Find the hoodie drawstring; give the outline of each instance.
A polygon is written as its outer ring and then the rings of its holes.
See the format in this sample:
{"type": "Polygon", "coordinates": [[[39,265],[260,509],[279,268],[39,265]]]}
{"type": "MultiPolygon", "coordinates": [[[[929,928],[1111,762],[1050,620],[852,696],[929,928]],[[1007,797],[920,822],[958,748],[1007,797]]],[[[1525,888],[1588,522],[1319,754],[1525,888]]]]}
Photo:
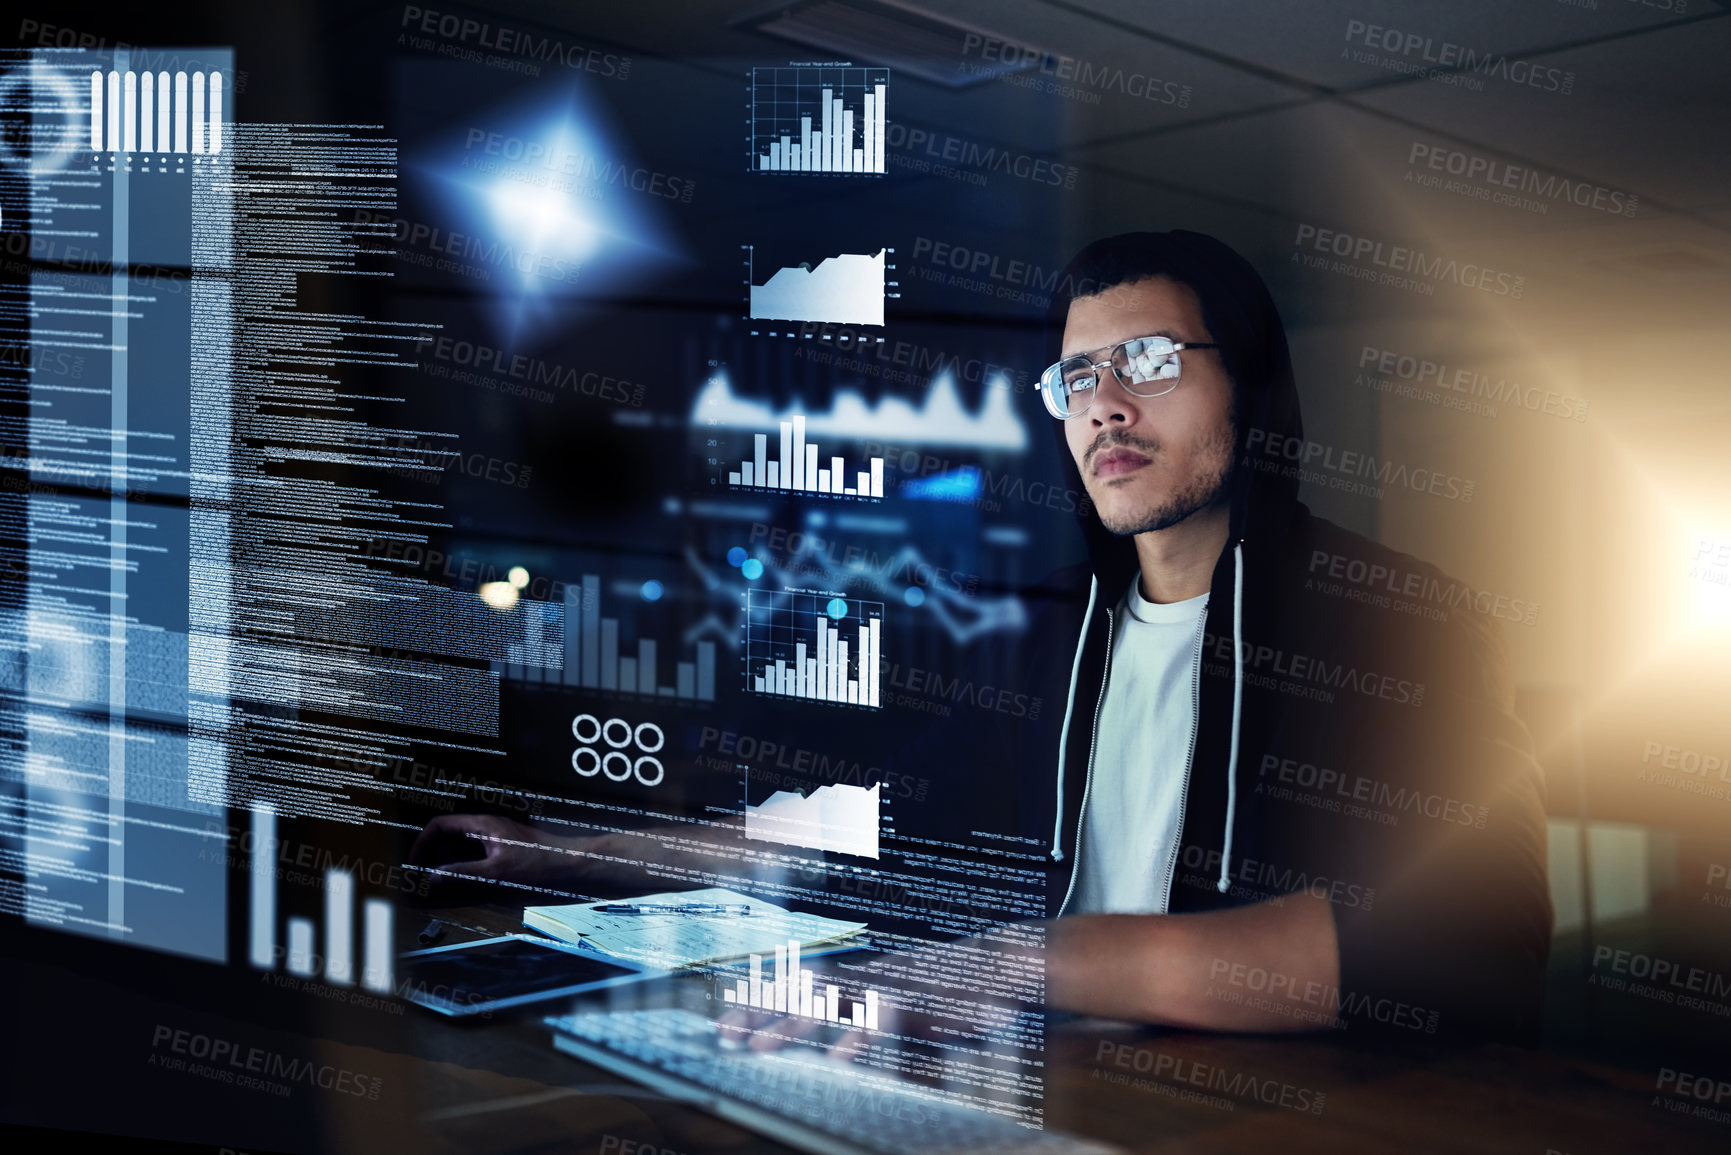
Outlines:
{"type": "Polygon", "coordinates": [[[1241,540],[1234,546],[1235,566],[1233,601],[1234,680],[1231,731],[1227,771],[1228,793],[1220,874],[1217,884],[1217,891],[1224,894],[1228,891],[1236,801],[1236,769],[1239,750],[1243,679],[1242,603],[1244,565],[1241,540]]]}

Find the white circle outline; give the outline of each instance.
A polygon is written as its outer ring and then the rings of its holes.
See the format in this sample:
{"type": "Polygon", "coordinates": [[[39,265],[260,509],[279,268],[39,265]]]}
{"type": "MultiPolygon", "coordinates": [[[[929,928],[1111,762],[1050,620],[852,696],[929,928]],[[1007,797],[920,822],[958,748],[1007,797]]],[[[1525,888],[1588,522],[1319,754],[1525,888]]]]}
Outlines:
{"type": "Polygon", "coordinates": [[[623,782],[632,776],[632,766],[630,756],[616,750],[608,752],[602,760],[602,771],[608,780],[616,782],[623,782]],[[607,767],[616,756],[625,764],[625,770],[620,774],[616,776],[607,767]]]}
{"type": "Polygon", "coordinates": [[[659,759],[646,755],[636,760],[633,771],[638,781],[645,787],[656,787],[665,779],[665,770],[659,759]],[[653,763],[657,772],[654,781],[650,781],[645,778],[642,771],[642,767],[645,762],[653,763]]]}
{"type": "Polygon", "coordinates": [[[601,759],[595,748],[588,746],[581,746],[574,750],[571,758],[572,768],[580,777],[593,777],[601,770],[601,759]],[[585,771],[578,763],[580,755],[588,753],[594,760],[592,767],[585,771]]]}
{"type": "Polygon", "coordinates": [[[633,732],[633,738],[639,750],[647,754],[652,754],[660,751],[665,743],[665,733],[658,725],[651,722],[646,722],[638,725],[633,732]],[[655,746],[647,746],[643,740],[642,734],[645,729],[653,730],[657,739],[655,746]]]}
{"type": "Polygon", "coordinates": [[[587,744],[592,744],[600,738],[602,729],[602,724],[598,718],[592,714],[584,713],[574,717],[571,728],[573,736],[577,741],[587,744]],[[587,737],[580,733],[578,727],[586,719],[595,724],[595,732],[587,737]]]}
{"type": "Polygon", "coordinates": [[[605,743],[616,750],[622,749],[632,742],[632,728],[630,723],[621,718],[614,717],[607,720],[602,726],[600,736],[605,743]],[[608,728],[617,723],[626,728],[625,737],[617,742],[608,736],[608,728]]]}

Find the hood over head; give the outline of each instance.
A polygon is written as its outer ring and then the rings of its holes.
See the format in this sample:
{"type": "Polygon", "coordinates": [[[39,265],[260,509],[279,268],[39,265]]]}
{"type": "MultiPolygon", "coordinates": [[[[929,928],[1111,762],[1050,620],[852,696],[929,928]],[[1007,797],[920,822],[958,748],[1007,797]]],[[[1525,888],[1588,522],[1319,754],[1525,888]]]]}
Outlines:
{"type": "MultiPolygon", "coordinates": [[[[1298,479],[1279,470],[1263,471],[1246,465],[1246,445],[1253,429],[1267,437],[1303,438],[1297,391],[1283,324],[1266,284],[1250,263],[1223,242],[1197,232],[1174,231],[1125,233],[1093,242],[1081,250],[1061,272],[1048,314],[1052,362],[1060,358],[1064,325],[1071,302],[1154,277],[1166,277],[1189,287],[1199,298],[1204,323],[1234,386],[1236,425],[1229,542],[1270,543],[1284,534],[1297,499],[1298,479]]],[[[1093,567],[1109,597],[1121,595],[1138,568],[1132,538],[1107,531],[1090,501],[1076,503],[1093,567]]],[[[1051,422],[1068,484],[1078,493],[1087,492],[1066,440],[1062,421],[1051,422]]]]}

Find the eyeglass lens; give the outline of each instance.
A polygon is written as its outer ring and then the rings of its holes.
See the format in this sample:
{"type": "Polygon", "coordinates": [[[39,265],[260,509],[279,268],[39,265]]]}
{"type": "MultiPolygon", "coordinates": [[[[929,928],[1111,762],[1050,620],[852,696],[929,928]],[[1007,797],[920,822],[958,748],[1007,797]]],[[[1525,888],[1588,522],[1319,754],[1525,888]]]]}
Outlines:
{"type": "MultiPolygon", "coordinates": [[[[1124,342],[1113,348],[1109,365],[1120,383],[1141,396],[1145,387],[1157,381],[1175,381],[1181,371],[1172,341],[1161,336],[1124,342]]],[[[1052,391],[1061,398],[1066,414],[1073,416],[1085,411],[1091,403],[1096,382],[1094,363],[1086,356],[1075,356],[1060,362],[1056,376],[1062,386],[1052,391]]]]}

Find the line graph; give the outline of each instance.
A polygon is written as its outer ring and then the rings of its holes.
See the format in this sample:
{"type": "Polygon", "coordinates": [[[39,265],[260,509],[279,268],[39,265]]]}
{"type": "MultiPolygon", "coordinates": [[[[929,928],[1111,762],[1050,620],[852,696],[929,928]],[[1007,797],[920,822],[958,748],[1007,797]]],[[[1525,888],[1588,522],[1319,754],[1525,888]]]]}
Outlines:
{"type": "Polygon", "coordinates": [[[978,409],[969,411],[952,375],[944,373],[933,380],[925,397],[918,403],[889,395],[872,404],[858,391],[843,389],[836,391],[827,411],[806,407],[797,399],[784,409],[734,393],[726,371],[715,371],[697,395],[690,417],[693,424],[706,428],[769,430],[799,417],[807,434],[896,445],[944,444],[970,447],[985,451],[1021,452],[1029,446],[1028,430],[1013,406],[1009,389],[989,388],[978,409]]]}
{"type": "Polygon", "coordinates": [[[795,267],[780,267],[759,286],[754,266],[754,246],[745,245],[750,319],[826,324],[884,326],[885,299],[889,289],[886,273],[891,266],[887,259],[894,249],[883,248],[872,254],[841,253],[822,257],[815,266],[806,261],[795,267]]]}
{"type": "Polygon", "coordinates": [[[776,790],[759,804],[745,806],[745,835],[749,839],[879,859],[879,828],[880,784],[866,788],[835,782],[818,788],[805,796],[795,791],[776,790]]]}

